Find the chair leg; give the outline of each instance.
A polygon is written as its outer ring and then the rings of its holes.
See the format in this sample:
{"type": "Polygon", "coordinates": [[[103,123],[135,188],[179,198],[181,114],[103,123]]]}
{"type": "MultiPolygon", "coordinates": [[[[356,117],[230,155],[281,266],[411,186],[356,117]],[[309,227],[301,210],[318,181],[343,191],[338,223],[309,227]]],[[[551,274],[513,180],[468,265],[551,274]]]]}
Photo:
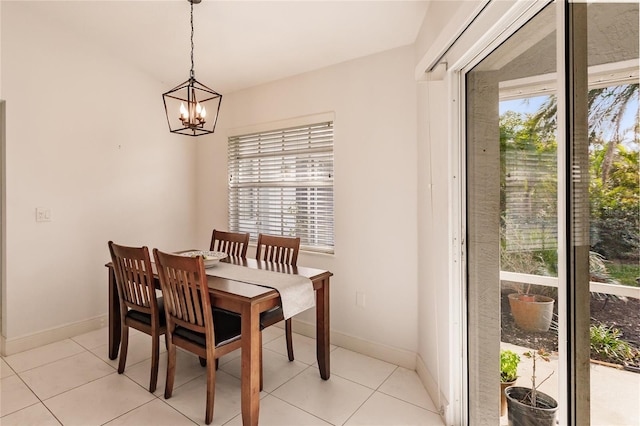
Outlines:
{"type": "Polygon", "coordinates": [[[259,359],[260,379],[260,391],[264,390],[263,389],[263,380],[264,382],[263,375],[263,346],[262,331],[260,331],[259,338],[259,359]]]}
{"type": "Polygon", "coordinates": [[[120,355],[118,369],[118,373],[121,374],[124,372],[125,368],[128,349],[129,331],[129,327],[125,324],[125,320],[122,318],[121,338],[120,355]]]}
{"type": "Polygon", "coordinates": [[[168,358],[167,367],[166,381],[165,386],[165,393],[164,395],[165,399],[169,399],[171,397],[173,388],[175,374],[176,364],[176,346],[169,341],[169,347],[167,351],[168,358]]]}
{"type": "Polygon", "coordinates": [[[207,360],[207,380],[206,411],[205,422],[207,425],[212,422],[214,407],[215,390],[216,370],[215,365],[215,361],[211,360],[207,360]]]}
{"type": "Polygon", "coordinates": [[[290,319],[286,319],[285,322],[285,328],[286,340],[288,357],[289,361],[293,361],[294,360],[292,331],[292,320],[290,319]]]}
{"type": "Polygon", "coordinates": [[[149,388],[149,392],[153,393],[156,390],[158,373],[159,363],[159,344],[160,335],[152,335],[152,360],[150,380],[149,388]]]}

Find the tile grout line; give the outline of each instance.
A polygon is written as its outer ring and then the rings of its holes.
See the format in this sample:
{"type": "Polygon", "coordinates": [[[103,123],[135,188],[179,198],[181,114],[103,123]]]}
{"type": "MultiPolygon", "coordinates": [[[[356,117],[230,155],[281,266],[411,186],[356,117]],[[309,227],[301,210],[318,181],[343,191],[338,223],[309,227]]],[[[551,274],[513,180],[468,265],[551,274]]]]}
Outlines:
{"type": "MultiPolygon", "coordinates": [[[[55,415],[45,403],[43,399],[41,399],[31,387],[25,381],[20,375],[20,373],[16,373],[14,369],[15,374],[19,380],[23,383],[32,394],[37,398],[38,402],[26,406],[13,412],[2,415],[2,417],[19,412],[25,409],[41,404],[53,417],[60,425],[64,425],[56,415],[55,415]]],[[[28,371],[30,370],[25,370],[28,371]]]]}
{"type": "MultiPolygon", "coordinates": [[[[2,357],[4,362],[17,374],[23,373],[48,365],[52,364],[56,362],[76,356],[86,351],[85,347],[72,340],[71,338],[69,338],[56,342],[52,342],[55,343],[63,342],[67,339],[82,348],[82,351],[75,353],[50,361],[44,363],[27,369],[19,372],[7,361],[7,357],[5,356],[2,357]]],[[[9,356],[12,356],[22,354],[30,351],[28,350],[26,351],[17,353],[9,356]]],[[[30,350],[38,349],[39,348],[34,348],[30,350]]]]}
{"type": "Polygon", "coordinates": [[[271,394],[268,394],[271,396],[288,405],[308,414],[316,418],[325,423],[333,425],[333,423],[330,422],[308,411],[301,407],[299,407],[275,395],[271,394]]]}
{"type": "MultiPolygon", "coordinates": [[[[117,374],[126,378],[138,386],[143,387],[123,372],[122,374],[117,373],[117,369],[114,370],[100,377],[98,377],[51,396],[49,398],[43,399],[32,389],[19,373],[15,373],[16,375],[45,408],[56,420],[59,424],[64,425],[64,424],[47,405],[45,401],[46,401],[72,391],[106,377],[117,374]]],[[[84,353],[88,353],[100,360],[113,369],[113,366],[93,352],[82,345],[78,344],[79,346],[83,348],[83,351],[67,357],[60,358],[56,360],[28,370],[25,370],[23,373],[67,359],[84,353]]],[[[35,403],[8,414],[12,414],[38,404],[39,403],[35,403]]],[[[126,413],[120,415],[108,420],[106,423],[112,421],[126,413]]],[[[145,403],[128,411],[127,413],[145,405],[145,403]]],[[[152,393],[151,394],[156,400],[158,397],[152,393]]],[[[142,388],[146,391],[149,389],[142,388]]],[[[147,402],[152,402],[153,400],[147,402]]]]}
{"type": "MultiPolygon", "coordinates": [[[[2,357],[3,360],[9,368],[55,419],[58,423],[63,424],[60,420],[49,408],[46,404],[45,400],[41,399],[25,381],[21,375],[22,374],[47,365],[83,354],[83,352],[87,352],[97,358],[110,367],[112,371],[100,377],[96,378],[47,398],[48,400],[71,391],[88,384],[112,375],[117,373],[117,368],[94,352],[99,346],[92,349],[76,341],[72,337],[67,339],[78,345],[81,351],[29,369],[19,373],[2,357]]],[[[396,396],[380,390],[382,387],[400,367],[397,365],[388,363],[394,367],[388,375],[375,387],[368,386],[333,372],[336,377],[370,390],[371,392],[363,402],[359,405],[353,411],[342,424],[346,424],[377,392],[401,402],[407,403],[415,407],[437,415],[440,413],[405,400],[401,397],[396,396]]],[[[308,364],[305,362],[297,360],[304,368],[270,391],[264,391],[265,397],[272,396],[285,404],[303,412],[331,425],[331,422],[321,418],[314,414],[275,395],[273,393],[304,373],[310,368],[318,369],[317,363],[308,364]]],[[[175,407],[162,398],[162,393],[158,395],[151,393],[152,399],[117,416],[103,423],[104,424],[113,421],[141,408],[149,403],[159,400],[176,412],[187,419],[191,422],[198,424],[197,422],[175,407]]],[[[282,336],[278,336],[268,341],[263,342],[263,354],[265,350],[282,357],[286,356],[275,350],[264,347],[282,336]]],[[[130,377],[125,370],[122,375],[148,393],[147,388],[130,377]]],[[[193,382],[201,377],[201,374],[176,387],[174,390],[193,382]]],[[[15,413],[38,404],[38,401],[13,412],[5,414],[4,416],[15,413]]],[[[146,362],[148,357],[133,364],[128,365],[130,368],[139,364],[146,362]]],[[[235,360],[235,357],[220,365],[221,367],[235,360]]],[[[227,424],[241,414],[240,413],[224,423],[227,424]]],[[[342,347],[336,345],[331,353],[342,347]]],[[[234,375],[222,370],[228,375],[237,379],[234,375]]]]}
{"type": "MultiPolygon", "coordinates": [[[[380,384],[377,388],[371,390],[373,391],[351,414],[343,423],[343,425],[349,422],[350,419],[365,405],[378,390],[389,378],[398,368],[397,364],[394,369],[392,371],[380,384]]],[[[372,389],[367,386],[361,385],[369,389],[372,389]]],[[[344,380],[350,380],[348,379],[344,378],[346,379],[344,380]]],[[[352,381],[354,383],[358,383],[353,381],[352,381]]]]}

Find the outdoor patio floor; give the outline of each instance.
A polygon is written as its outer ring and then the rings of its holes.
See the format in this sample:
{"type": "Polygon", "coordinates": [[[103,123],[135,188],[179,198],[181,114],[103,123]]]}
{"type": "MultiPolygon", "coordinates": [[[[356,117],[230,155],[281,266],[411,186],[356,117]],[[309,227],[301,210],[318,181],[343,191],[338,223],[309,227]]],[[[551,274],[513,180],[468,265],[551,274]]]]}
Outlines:
{"type": "MultiPolygon", "coordinates": [[[[640,426],[640,374],[591,363],[591,426],[640,426]]],[[[551,357],[550,362],[536,362],[537,382],[543,380],[553,371],[553,375],[538,389],[557,399],[558,391],[558,361],[557,357],[551,357]]],[[[531,387],[532,359],[522,356],[518,369],[518,379],[515,385],[531,387]]],[[[502,342],[500,348],[512,350],[521,356],[530,349],[502,342]]],[[[501,425],[506,425],[508,421],[508,414],[501,418],[501,425]]]]}

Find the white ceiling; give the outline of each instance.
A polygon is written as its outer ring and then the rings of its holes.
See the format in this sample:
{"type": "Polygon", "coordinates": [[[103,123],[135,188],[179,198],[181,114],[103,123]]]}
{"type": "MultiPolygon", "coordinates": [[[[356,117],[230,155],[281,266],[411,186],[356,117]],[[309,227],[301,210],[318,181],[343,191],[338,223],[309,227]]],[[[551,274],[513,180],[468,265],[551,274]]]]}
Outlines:
{"type": "MultiPolygon", "coordinates": [[[[414,42],[427,10],[428,1],[364,1],[360,0],[322,1],[272,1],[204,0],[194,6],[195,44],[195,72],[198,80],[223,94],[409,44],[414,42]]],[[[59,1],[31,2],[27,5],[37,14],[57,25],[62,25],[72,32],[119,56],[171,87],[188,79],[190,66],[190,3],[186,0],[152,1],[148,0],[126,1],[59,1]]]]}

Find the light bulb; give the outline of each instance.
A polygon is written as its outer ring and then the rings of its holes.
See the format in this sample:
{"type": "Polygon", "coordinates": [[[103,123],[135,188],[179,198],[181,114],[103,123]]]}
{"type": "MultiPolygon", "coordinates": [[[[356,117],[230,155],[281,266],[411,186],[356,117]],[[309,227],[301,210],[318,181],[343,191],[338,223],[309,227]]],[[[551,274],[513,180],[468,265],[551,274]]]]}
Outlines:
{"type": "Polygon", "coordinates": [[[206,109],[203,105],[201,112],[201,117],[204,118],[206,117],[206,109]]]}

